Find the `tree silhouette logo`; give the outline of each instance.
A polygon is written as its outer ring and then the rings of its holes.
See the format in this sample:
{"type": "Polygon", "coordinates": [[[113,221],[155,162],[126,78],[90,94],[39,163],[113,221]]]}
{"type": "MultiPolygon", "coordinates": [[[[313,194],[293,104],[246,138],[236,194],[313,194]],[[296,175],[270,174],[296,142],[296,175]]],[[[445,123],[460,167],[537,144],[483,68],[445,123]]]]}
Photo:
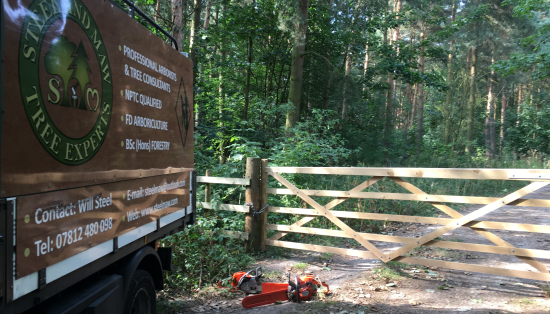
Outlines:
{"type": "Polygon", "coordinates": [[[189,115],[189,104],[186,92],[186,90],[183,78],[180,78],[180,82],[175,107],[175,112],[178,123],[178,127],[179,129],[182,147],[185,147],[187,137],[189,129],[190,122],[189,115]]]}
{"type": "Polygon", "coordinates": [[[106,137],[110,122],[113,95],[111,69],[105,45],[97,25],[88,9],[80,0],[35,0],[29,7],[23,23],[19,49],[19,76],[22,99],[31,128],[44,149],[56,160],[66,165],[77,166],[86,163],[94,157],[101,147],[106,137]]]}

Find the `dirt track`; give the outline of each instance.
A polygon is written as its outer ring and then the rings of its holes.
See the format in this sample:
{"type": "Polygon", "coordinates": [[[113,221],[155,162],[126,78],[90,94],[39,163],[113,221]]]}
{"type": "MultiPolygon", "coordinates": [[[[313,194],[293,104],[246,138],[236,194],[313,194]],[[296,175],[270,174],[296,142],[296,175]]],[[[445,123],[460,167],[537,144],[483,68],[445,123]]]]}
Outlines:
{"type": "MultiPolygon", "coordinates": [[[[300,304],[286,303],[246,310],[241,307],[239,298],[222,300],[215,298],[202,305],[191,301],[181,313],[256,313],[260,314],[321,313],[400,313],[550,313],[550,299],[545,298],[545,292],[541,289],[547,282],[465,272],[440,268],[408,267],[393,270],[373,271],[380,263],[374,260],[334,255],[330,257],[316,253],[294,251],[290,259],[284,260],[267,259],[259,262],[264,268],[270,281],[281,281],[284,273],[289,271],[300,275],[303,271],[311,271],[329,284],[333,292],[325,300],[306,302],[300,304]],[[307,263],[307,267],[302,270],[292,266],[301,262],[307,263]],[[331,271],[321,270],[325,262],[331,271]]],[[[522,262],[514,256],[509,256],[434,248],[418,250],[416,256],[518,270],[535,271],[532,267],[522,262]]],[[[550,225],[550,208],[538,208],[506,206],[482,218],[484,220],[543,225],[550,225]]],[[[494,230],[495,234],[518,248],[550,250],[550,236],[546,234],[517,232],[494,230]]],[[[442,240],[492,245],[493,244],[468,228],[459,228],[448,234],[442,236],[442,240]]],[[[406,224],[393,232],[397,236],[418,237],[434,230],[438,226],[406,224]]],[[[550,199],[550,186],[528,195],[524,198],[550,199]]],[[[400,244],[373,242],[386,253],[398,248],[400,244]]],[[[465,214],[481,206],[475,206],[460,213],[465,214]]],[[[550,260],[538,260],[550,268],[550,260]]]]}

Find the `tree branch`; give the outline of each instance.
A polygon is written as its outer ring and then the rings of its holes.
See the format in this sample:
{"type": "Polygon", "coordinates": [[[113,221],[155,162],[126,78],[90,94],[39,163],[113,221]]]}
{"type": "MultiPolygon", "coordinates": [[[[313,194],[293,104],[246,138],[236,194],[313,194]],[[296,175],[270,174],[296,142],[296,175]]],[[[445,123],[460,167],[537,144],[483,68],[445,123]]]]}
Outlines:
{"type": "Polygon", "coordinates": [[[317,53],[312,51],[308,51],[301,55],[304,56],[308,54],[312,54],[317,55],[317,56],[322,58],[329,64],[338,72],[339,71],[337,67],[336,67],[325,57],[317,53]]]}

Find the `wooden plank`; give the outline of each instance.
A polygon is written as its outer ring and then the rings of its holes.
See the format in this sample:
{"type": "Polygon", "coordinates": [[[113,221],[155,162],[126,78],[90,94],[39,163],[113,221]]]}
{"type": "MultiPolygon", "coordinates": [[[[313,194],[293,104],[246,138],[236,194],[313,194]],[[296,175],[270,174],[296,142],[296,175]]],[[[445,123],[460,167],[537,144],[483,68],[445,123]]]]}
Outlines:
{"type": "MultiPolygon", "coordinates": [[[[484,237],[498,246],[514,248],[514,246],[492,233],[484,229],[480,229],[472,228],[474,231],[484,237]]],[[[397,177],[390,177],[390,179],[414,194],[428,194],[413,185],[397,177]]],[[[458,219],[462,217],[462,215],[451,208],[445,205],[438,202],[432,202],[431,204],[435,207],[447,214],[453,218],[458,219]]],[[[522,261],[530,265],[541,272],[547,272],[546,269],[547,269],[545,265],[529,257],[517,257],[522,261]]]]}
{"type": "MultiPolygon", "coordinates": [[[[342,211],[333,211],[333,213],[336,217],[343,218],[350,218],[374,220],[393,221],[415,223],[421,223],[439,225],[445,225],[454,221],[454,219],[430,217],[411,216],[369,213],[342,211]]],[[[521,224],[503,222],[481,221],[473,221],[464,225],[468,227],[479,229],[482,228],[514,231],[544,233],[550,233],[550,226],[541,225],[521,224]]],[[[300,208],[270,207],[268,211],[270,212],[314,216],[322,216],[316,210],[300,208]]]]}
{"type": "MultiPolygon", "coordinates": [[[[218,206],[218,210],[232,211],[235,212],[249,213],[249,206],[240,205],[228,204],[219,204],[218,206]]],[[[214,209],[214,207],[211,203],[201,202],[200,203],[203,209],[214,209]]]]}
{"type": "MultiPolygon", "coordinates": [[[[372,177],[365,181],[356,187],[348,192],[351,192],[361,191],[370,186],[383,179],[383,177],[372,177]]],[[[331,201],[324,206],[325,210],[329,210],[338,205],[346,201],[349,197],[343,197],[331,201]]],[[[313,216],[311,217],[305,217],[292,225],[300,226],[304,225],[317,217],[313,216]]],[[[272,240],[277,240],[285,236],[287,233],[280,232],[268,239],[272,240]]]]}
{"type": "Polygon", "coordinates": [[[354,256],[372,259],[372,258],[376,258],[371,252],[351,249],[346,249],[323,246],[318,245],[306,244],[292,242],[272,240],[267,240],[267,245],[295,249],[326,253],[354,256]]]}
{"type": "MultiPolygon", "coordinates": [[[[457,203],[476,204],[489,204],[500,199],[495,197],[458,196],[446,195],[411,194],[401,193],[366,192],[352,192],[328,190],[300,190],[310,196],[337,197],[359,198],[368,199],[401,200],[410,201],[435,202],[457,203]]],[[[520,199],[508,204],[511,205],[518,206],[541,207],[550,207],[550,200],[538,199],[520,199]]],[[[285,195],[294,195],[289,189],[270,188],[266,190],[268,194],[285,195]]]]}
{"type": "Polygon", "coordinates": [[[512,270],[500,268],[477,265],[474,265],[462,263],[434,260],[411,257],[400,257],[394,260],[399,262],[413,264],[435,267],[439,267],[464,271],[474,272],[511,277],[528,279],[546,281],[550,280],[550,273],[542,273],[527,271],[512,270]]]}
{"type": "Polygon", "coordinates": [[[549,184],[546,182],[535,182],[504,197],[500,200],[491,204],[487,205],[452,222],[420,238],[416,239],[416,243],[407,244],[387,255],[387,259],[390,260],[394,259],[408,252],[421,245],[455,229],[471,221],[487,214],[527,194],[535,191],[549,184]]]}
{"type": "Polygon", "coordinates": [[[319,211],[324,214],[324,216],[335,224],[352,237],[376,256],[380,256],[381,260],[385,254],[384,254],[368,241],[361,237],[360,235],[358,236],[356,232],[335,216],[331,212],[303,193],[300,193],[300,190],[280,175],[276,173],[272,172],[268,170],[269,173],[277,180],[281,183],[288,188],[292,190],[298,195],[307,203],[319,211]]]}
{"type": "MultiPolygon", "coordinates": [[[[424,246],[467,251],[486,253],[509,255],[544,258],[549,259],[550,257],[550,251],[531,249],[524,249],[503,247],[487,245],[467,243],[446,241],[434,241],[426,242],[424,246]]],[[[350,238],[345,232],[337,230],[322,229],[318,228],[299,227],[284,225],[280,225],[268,224],[266,229],[273,230],[309,234],[327,236],[350,238]]],[[[365,239],[373,241],[378,241],[396,243],[411,243],[416,241],[416,238],[401,237],[366,233],[360,233],[365,239]]]]}
{"type": "MultiPolygon", "coordinates": [[[[408,177],[427,178],[458,179],[502,180],[510,180],[507,173],[518,172],[534,174],[550,174],[550,170],[546,169],[489,169],[481,168],[477,169],[469,168],[399,168],[365,167],[270,167],[269,169],[276,173],[317,174],[375,176],[385,176],[408,177]]],[[[531,178],[523,181],[533,181],[531,178]]]]}
{"type": "Polygon", "coordinates": [[[234,231],[226,230],[221,230],[220,233],[221,233],[228,236],[232,238],[239,239],[248,240],[249,238],[249,233],[243,232],[234,231]]]}
{"type": "Polygon", "coordinates": [[[239,185],[250,185],[250,179],[246,178],[233,178],[219,177],[201,176],[197,176],[197,182],[200,183],[213,183],[218,184],[239,185]]]}

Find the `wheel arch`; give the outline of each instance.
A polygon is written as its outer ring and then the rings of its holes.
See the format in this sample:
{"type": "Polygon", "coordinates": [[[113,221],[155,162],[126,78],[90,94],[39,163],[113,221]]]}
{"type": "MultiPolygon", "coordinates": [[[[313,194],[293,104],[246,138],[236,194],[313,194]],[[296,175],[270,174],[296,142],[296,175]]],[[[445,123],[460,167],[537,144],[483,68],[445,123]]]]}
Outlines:
{"type": "Polygon", "coordinates": [[[149,272],[153,279],[154,285],[156,290],[162,290],[163,286],[162,265],[159,257],[156,251],[150,246],[146,245],[126,258],[124,262],[118,270],[117,273],[123,277],[124,299],[127,296],[129,284],[136,270],[140,269],[149,272]]]}

